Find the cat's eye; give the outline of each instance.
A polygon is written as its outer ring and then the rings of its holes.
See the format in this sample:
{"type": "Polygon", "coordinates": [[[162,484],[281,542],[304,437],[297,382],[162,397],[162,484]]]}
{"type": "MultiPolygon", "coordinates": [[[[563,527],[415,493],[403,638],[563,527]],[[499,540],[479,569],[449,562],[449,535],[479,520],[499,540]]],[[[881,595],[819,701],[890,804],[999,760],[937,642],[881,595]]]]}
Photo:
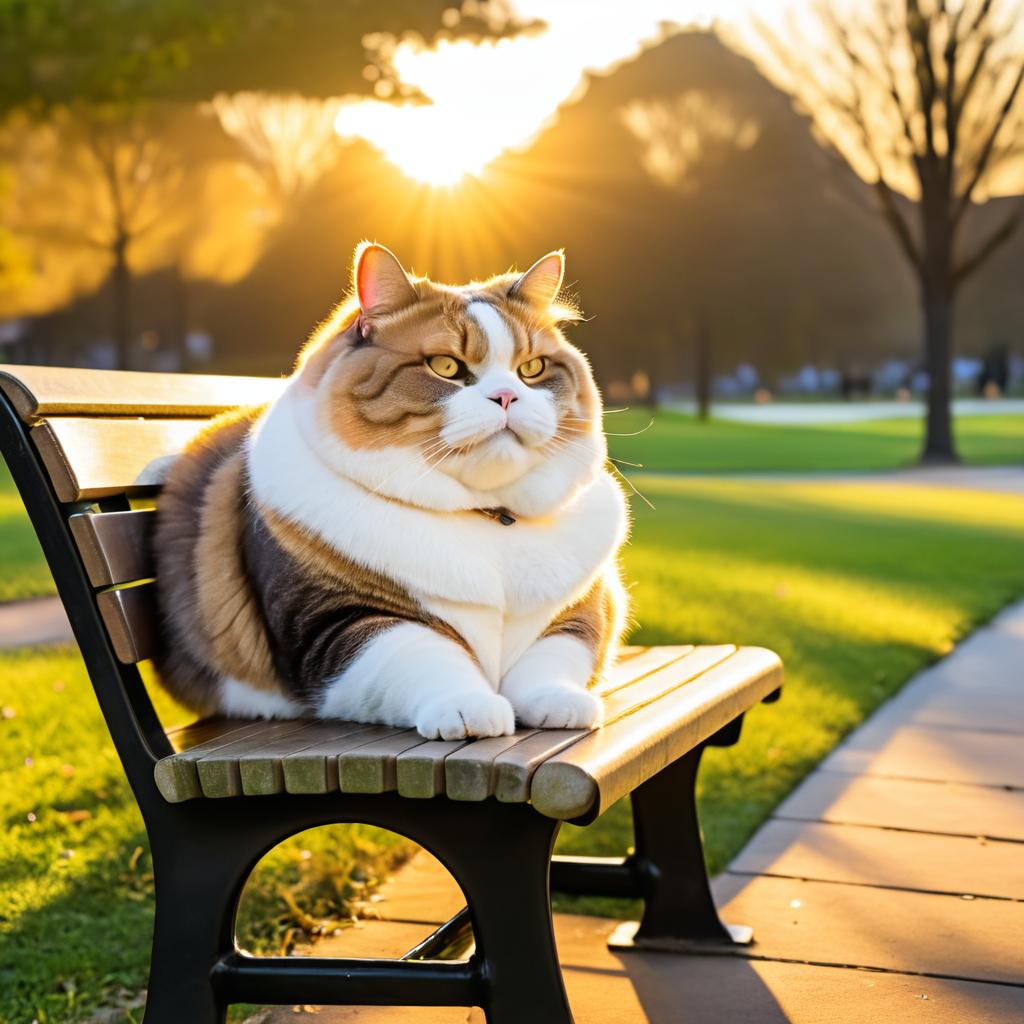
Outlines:
{"type": "Polygon", "coordinates": [[[520,377],[526,380],[538,377],[544,371],[546,364],[546,360],[542,357],[536,357],[521,364],[518,370],[520,377]]]}
{"type": "Polygon", "coordinates": [[[453,357],[445,355],[439,355],[428,358],[427,363],[432,372],[445,379],[455,379],[465,375],[466,371],[465,365],[453,357]]]}

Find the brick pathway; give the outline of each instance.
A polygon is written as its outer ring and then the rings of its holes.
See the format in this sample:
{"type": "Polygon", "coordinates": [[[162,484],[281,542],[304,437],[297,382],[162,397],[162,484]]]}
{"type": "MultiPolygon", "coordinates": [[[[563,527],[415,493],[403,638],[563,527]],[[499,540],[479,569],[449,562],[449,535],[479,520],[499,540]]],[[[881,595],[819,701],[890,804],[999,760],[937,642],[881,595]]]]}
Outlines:
{"type": "MultiPolygon", "coordinates": [[[[738,956],[612,955],[604,945],[614,921],[561,914],[555,919],[560,953],[577,1024],[745,1024],[1017,1024],[1024,1019],[1024,602],[970,637],[953,654],[916,678],[819,766],[765,824],[714,885],[726,919],[753,925],[757,942],[738,956]]],[[[436,862],[421,854],[386,889],[372,908],[380,917],[316,946],[317,955],[399,955],[463,903],[458,890],[436,862]]],[[[322,1024],[458,1024],[484,1021],[478,1009],[282,1008],[259,1015],[268,1024],[308,1020],[322,1024]]]]}

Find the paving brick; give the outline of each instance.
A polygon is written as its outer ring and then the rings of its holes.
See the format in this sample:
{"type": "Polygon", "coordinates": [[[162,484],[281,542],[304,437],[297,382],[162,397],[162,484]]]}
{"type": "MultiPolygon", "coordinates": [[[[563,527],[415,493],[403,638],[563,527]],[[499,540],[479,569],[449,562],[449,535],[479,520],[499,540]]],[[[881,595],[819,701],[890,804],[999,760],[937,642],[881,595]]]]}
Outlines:
{"type": "Polygon", "coordinates": [[[856,774],[888,775],[931,780],[1018,787],[1024,788],[1024,740],[1018,735],[960,729],[954,730],[924,726],[895,727],[891,721],[872,722],[857,732],[820,765],[821,769],[856,774]]]}
{"type": "Polygon", "coordinates": [[[798,788],[776,811],[776,817],[815,820],[976,836],[983,836],[1024,841],[1024,792],[955,783],[852,776],[840,773],[817,771],[807,777],[798,788]]]}
{"type": "Polygon", "coordinates": [[[912,685],[925,685],[942,682],[968,689],[999,690],[1020,693],[1024,684],[1022,669],[1024,662],[1024,629],[1015,619],[1007,618],[975,632],[960,643],[952,654],[919,675],[912,685]]]}
{"type": "Polygon", "coordinates": [[[443,865],[427,851],[421,849],[405,864],[397,875],[381,886],[374,900],[356,905],[358,910],[386,920],[440,924],[448,920],[465,905],[466,901],[456,881],[443,865]]]}
{"type": "Polygon", "coordinates": [[[900,717],[905,725],[927,725],[983,731],[1015,732],[1024,740],[1024,685],[1016,692],[1009,689],[958,686],[946,680],[940,680],[926,690],[915,688],[897,696],[880,713],[879,720],[900,717]]]}
{"type": "Polygon", "coordinates": [[[754,926],[755,945],[737,948],[738,955],[943,975],[956,978],[1024,985],[1024,903],[983,899],[965,900],[958,897],[819,882],[761,877],[750,879],[725,874],[713,884],[725,920],[754,926]]]}
{"type": "Polygon", "coordinates": [[[895,831],[861,826],[794,822],[774,820],[766,823],[730,866],[731,871],[750,874],[770,874],[809,879],[1018,899],[1024,899],[1024,852],[1018,843],[895,831]]]}
{"type": "MultiPolygon", "coordinates": [[[[726,957],[694,957],[647,953],[613,954],[606,949],[606,939],[616,922],[605,919],[557,915],[556,930],[567,989],[577,1024],[764,1024],[999,1024],[1018,1024],[1024,1017],[1024,988],[979,983],[726,957]]],[[[480,1009],[324,1007],[308,1015],[286,1006],[269,1011],[264,1024],[282,1024],[306,1020],[313,1024],[485,1024],[480,1009]]],[[[371,938],[377,931],[385,942],[393,942],[393,929],[411,927],[385,923],[368,925],[365,934],[371,938]]],[[[322,955],[331,953],[328,939],[316,951],[322,955]]]]}

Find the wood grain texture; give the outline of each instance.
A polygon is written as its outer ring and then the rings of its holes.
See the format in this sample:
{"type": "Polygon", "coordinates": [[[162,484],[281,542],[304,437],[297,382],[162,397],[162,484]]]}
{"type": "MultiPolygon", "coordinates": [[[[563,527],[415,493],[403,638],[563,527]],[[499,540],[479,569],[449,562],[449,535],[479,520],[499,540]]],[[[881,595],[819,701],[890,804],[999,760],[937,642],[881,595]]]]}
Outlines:
{"type": "Polygon", "coordinates": [[[446,741],[436,740],[420,744],[398,755],[396,759],[396,787],[399,794],[406,797],[426,799],[444,794],[446,786],[446,761],[449,756],[466,746],[468,741],[446,741]]]}
{"type": "Polygon", "coordinates": [[[521,730],[512,736],[493,737],[475,740],[448,755],[444,761],[445,793],[449,799],[467,801],[478,801],[494,795],[496,784],[496,759],[512,747],[537,734],[539,730],[521,730]]]}
{"type": "Polygon", "coordinates": [[[243,795],[240,762],[247,757],[259,758],[266,749],[277,746],[277,742],[284,737],[294,737],[310,727],[313,723],[309,719],[301,720],[264,722],[264,728],[202,755],[195,762],[203,795],[210,798],[222,798],[243,795]]]}
{"type": "Polygon", "coordinates": [[[690,645],[684,646],[664,646],[652,648],[628,648],[622,652],[616,663],[608,669],[606,677],[595,686],[595,692],[605,697],[686,656],[695,649],[690,645]]]}
{"type": "Polygon", "coordinates": [[[155,572],[151,540],[156,521],[156,511],[151,509],[105,513],[84,513],[72,515],[69,519],[69,526],[91,582],[98,587],[130,582],[154,576],[155,572]]]}
{"type": "Polygon", "coordinates": [[[684,657],[672,660],[665,667],[648,673],[636,680],[622,685],[605,698],[605,724],[610,725],[619,719],[631,714],[657,701],[696,678],[735,653],[736,647],[729,645],[716,645],[693,649],[684,657]]]}
{"type": "Polygon", "coordinates": [[[540,730],[534,735],[496,756],[494,772],[494,795],[499,801],[515,803],[526,802],[530,799],[530,784],[534,773],[546,760],[589,734],[587,729],[570,730],[540,730]]]}
{"type": "Polygon", "coordinates": [[[173,803],[196,798],[203,796],[196,766],[200,756],[264,729],[269,723],[219,718],[203,720],[181,729],[171,731],[167,735],[178,753],[159,760],[154,769],[154,776],[157,787],[166,800],[173,803]]]}
{"type": "Polygon", "coordinates": [[[123,664],[133,664],[149,659],[154,655],[158,641],[158,632],[155,584],[148,583],[137,586],[102,591],[97,596],[97,604],[116,655],[123,664]]]}
{"type": "MultiPolygon", "coordinates": [[[[781,668],[776,655],[761,649],[705,646],[640,652],[627,659],[612,676],[616,681],[608,698],[609,722],[600,730],[522,730],[511,736],[468,741],[427,741],[412,729],[332,721],[263,722],[241,725],[223,719],[197,723],[172,737],[178,752],[157,764],[157,784],[167,800],[283,793],[324,793],[334,791],[373,794],[396,791],[407,798],[481,800],[492,796],[503,802],[531,802],[545,815],[567,819],[598,813],[774,690],[780,684],[781,668]]],[[[132,589],[104,593],[128,595],[132,589]]]]}
{"type": "Polygon", "coordinates": [[[41,457],[59,500],[65,502],[94,499],[117,494],[144,494],[159,489],[174,458],[207,424],[207,420],[150,420],[65,417],[46,419],[30,429],[30,435],[41,457]]]}
{"type": "Polygon", "coordinates": [[[341,754],[338,758],[339,787],[342,792],[370,794],[377,794],[394,791],[397,787],[397,759],[399,754],[428,742],[413,729],[392,730],[391,734],[341,754]]]}
{"type": "Polygon", "coordinates": [[[742,648],[708,671],[656,701],[586,736],[547,760],[536,769],[531,782],[530,799],[539,812],[565,821],[587,814],[600,814],[615,802],[766,696],[781,684],[781,663],[775,653],[759,648],[742,648]]]}
{"type": "Polygon", "coordinates": [[[9,365],[0,370],[0,389],[9,399],[20,417],[29,423],[48,415],[74,415],[208,417],[236,407],[262,404],[276,398],[286,382],[276,378],[91,370],[77,368],[9,365]]]}
{"type": "Polygon", "coordinates": [[[370,741],[376,727],[355,723],[339,723],[338,735],[320,740],[305,748],[290,752],[281,759],[285,792],[296,794],[315,794],[335,791],[339,788],[338,773],[338,757],[344,745],[341,741],[353,746],[370,741]]]}

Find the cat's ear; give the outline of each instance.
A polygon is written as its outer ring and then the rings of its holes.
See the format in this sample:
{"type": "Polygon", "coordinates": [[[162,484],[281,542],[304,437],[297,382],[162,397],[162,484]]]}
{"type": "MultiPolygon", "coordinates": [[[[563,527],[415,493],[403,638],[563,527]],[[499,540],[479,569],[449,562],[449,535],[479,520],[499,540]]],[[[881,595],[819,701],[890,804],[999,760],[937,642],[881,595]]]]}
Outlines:
{"type": "Polygon", "coordinates": [[[510,294],[532,304],[546,308],[554,303],[563,283],[565,262],[563,250],[557,250],[546,255],[533,264],[513,285],[510,294]]]}
{"type": "Polygon", "coordinates": [[[397,258],[389,249],[376,243],[362,242],[356,250],[353,269],[353,284],[360,308],[365,316],[374,317],[394,312],[414,303],[418,297],[412,284],[397,258]]]}

